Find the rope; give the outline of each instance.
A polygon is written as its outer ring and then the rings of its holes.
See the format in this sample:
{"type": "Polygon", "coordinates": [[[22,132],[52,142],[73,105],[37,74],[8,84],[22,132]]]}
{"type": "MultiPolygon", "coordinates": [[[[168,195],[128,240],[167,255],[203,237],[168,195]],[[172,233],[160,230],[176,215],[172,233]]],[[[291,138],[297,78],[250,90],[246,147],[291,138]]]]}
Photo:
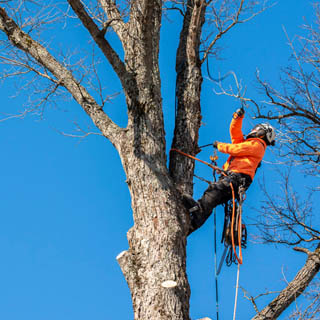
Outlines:
{"type": "MultiPolygon", "coordinates": [[[[238,92],[237,96],[234,96],[239,99],[240,99],[240,104],[241,102],[242,107],[247,107],[246,101],[242,98],[241,93],[241,88],[238,81],[237,77],[234,71],[231,70],[224,75],[221,78],[219,73],[219,78],[213,78],[210,73],[209,68],[209,57],[207,57],[207,73],[210,80],[217,83],[220,83],[230,75],[232,75],[235,81],[237,88],[238,92]]],[[[256,104],[254,101],[250,100],[252,102],[256,104]]]]}
{"type": "MultiPolygon", "coordinates": [[[[236,251],[236,248],[234,236],[234,229],[236,212],[235,193],[232,183],[230,181],[230,186],[232,193],[232,209],[231,228],[231,239],[232,247],[235,257],[238,262],[238,264],[242,264],[243,262],[242,256],[241,239],[241,228],[240,231],[238,230],[238,239],[239,253],[239,257],[236,251]]],[[[241,204],[239,204],[240,209],[239,213],[239,217],[238,222],[240,221],[240,225],[241,223],[241,212],[242,212],[241,208],[241,204]]]]}
{"type": "Polygon", "coordinates": [[[193,156],[183,152],[181,150],[175,149],[174,148],[170,150],[171,151],[169,152],[174,151],[189,158],[200,162],[208,166],[214,170],[224,175],[225,176],[227,176],[227,172],[222,169],[219,168],[219,167],[212,165],[209,163],[193,156]]]}
{"type": "Polygon", "coordinates": [[[214,82],[221,82],[225,79],[231,74],[235,77],[235,73],[232,71],[227,72],[224,76],[217,78],[213,78],[210,73],[209,66],[209,60],[207,57],[207,73],[210,80],[214,82]]]}
{"type": "MultiPolygon", "coordinates": [[[[216,320],[219,320],[219,300],[218,281],[217,260],[217,231],[216,224],[217,226],[216,219],[216,208],[214,208],[214,251],[215,279],[215,287],[216,307],[216,320]]],[[[210,156],[211,163],[216,166],[217,162],[215,161],[219,158],[217,156],[217,152],[215,149],[213,157],[210,156]]],[[[216,171],[213,171],[213,181],[215,182],[217,181],[216,176],[216,171]]]]}
{"type": "Polygon", "coordinates": [[[234,233],[235,215],[236,215],[235,208],[235,196],[234,189],[232,183],[230,183],[230,185],[232,192],[232,198],[233,206],[232,210],[231,227],[231,238],[232,246],[235,257],[239,264],[241,264],[243,263],[242,254],[241,237],[242,233],[241,227],[242,229],[241,219],[242,213],[241,204],[239,204],[239,215],[238,222],[239,226],[238,231],[238,239],[239,253],[239,257],[236,251],[235,241],[234,237],[234,233]]]}
{"type": "MultiPolygon", "coordinates": [[[[240,264],[242,264],[242,254],[241,250],[242,248],[241,244],[242,236],[242,210],[243,194],[243,190],[240,186],[239,191],[239,204],[238,211],[239,209],[238,222],[238,236],[239,250],[239,254],[241,261],[241,263],[239,262],[237,270],[236,290],[235,291],[235,300],[234,307],[233,320],[237,319],[236,318],[237,303],[239,284],[240,264]]],[[[231,232],[232,236],[233,234],[233,230],[231,232]]],[[[236,255],[237,260],[239,261],[237,257],[236,255]]]]}
{"type": "Polygon", "coordinates": [[[236,285],[235,298],[234,308],[233,319],[234,320],[236,319],[237,302],[238,295],[239,281],[240,268],[240,264],[238,264],[237,275],[236,285]]]}
{"type": "Polygon", "coordinates": [[[206,144],[206,145],[199,146],[200,149],[211,146],[213,146],[213,145],[211,142],[210,144],[206,144]]]}
{"type": "Polygon", "coordinates": [[[216,319],[219,320],[219,303],[218,286],[218,282],[217,263],[217,241],[216,222],[216,207],[214,210],[214,253],[215,271],[215,287],[216,305],[216,319]]]}
{"type": "Polygon", "coordinates": [[[194,177],[195,177],[200,180],[207,183],[208,185],[212,185],[212,182],[201,177],[195,174],[194,173],[194,177]]]}

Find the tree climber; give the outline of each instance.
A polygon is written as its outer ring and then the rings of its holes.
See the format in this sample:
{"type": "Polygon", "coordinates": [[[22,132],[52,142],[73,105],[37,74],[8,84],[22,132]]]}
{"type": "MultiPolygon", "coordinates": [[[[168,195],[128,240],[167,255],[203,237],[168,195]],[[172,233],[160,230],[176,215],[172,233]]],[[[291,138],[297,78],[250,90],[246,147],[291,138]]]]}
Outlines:
{"type": "Polygon", "coordinates": [[[230,127],[231,144],[214,141],[213,146],[223,153],[229,154],[229,157],[222,168],[228,173],[227,176],[221,175],[218,181],[210,185],[204,193],[201,199],[196,201],[189,195],[183,194],[183,200],[184,204],[189,211],[190,215],[190,233],[201,227],[209,217],[214,209],[217,205],[225,203],[232,198],[232,193],[230,183],[231,182],[238,198],[238,193],[239,187],[243,187],[244,191],[248,189],[263,158],[267,146],[275,144],[275,129],[270,125],[266,123],[262,123],[255,126],[245,138],[242,132],[242,123],[244,116],[244,111],[243,107],[234,112],[230,127]]]}

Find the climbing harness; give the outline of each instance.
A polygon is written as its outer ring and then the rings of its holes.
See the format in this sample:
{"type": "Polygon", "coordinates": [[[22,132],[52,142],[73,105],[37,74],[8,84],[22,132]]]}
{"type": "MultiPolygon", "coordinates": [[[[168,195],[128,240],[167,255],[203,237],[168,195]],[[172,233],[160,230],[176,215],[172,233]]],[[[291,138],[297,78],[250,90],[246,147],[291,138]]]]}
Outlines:
{"type": "MultiPolygon", "coordinates": [[[[225,247],[223,254],[217,269],[217,250],[216,217],[216,211],[214,208],[214,246],[215,274],[216,296],[216,312],[217,320],[219,320],[219,307],[218,284],[218,276],[221,270],[224,261],[226,261],[227,266],[231,266],[233,262],[238,265],[235,298],[233,319],[235,320],[239,283],[240,266],[243,262],[242,253],[242,248],[246,248],[247,240],[247,232],[245,224],[242,224],[242,204],[245,199],[245,189],[241,184],[238,191],[238,199],[236,196],[232,182],[230,182],[230,186],[232,194],[232,200],[231,200],[225,204],[225,213],[224,224],[221,241],[225,247]],[[238,254],[236,250],[237,246],[239,252],[238,254]]],[[[216,164],[216,156],[210,158],[213,164],[207,162],[177,149],[171,149],[171,150],[191,159],[198,161],[208,166],[213,169],[213,173],[214,181],[216,181],[215,173],[217,172],[225,176],[228,176],[228,172],[219,168],[216,164]]],[[[199,179],[208,183],[209,184],[213,184],[209,181],[195,175],[199,179]]],[[[209,146],[213,144],[209,144],[199,147],[201,148],[209,146]]]]}
{"type": "MultiPolygon", "coordinates": [[[[235,230],[242,230],[241,215],[242,217],[242,204],[243,200],[241,195],[244,191],[239,192],[239,200],[238,204],[239,210],[236,210],[236,197],[234,189],[232,182],[230,182],[230,186],[232,194],[232,210],[230,230],[230,235],[231,241],[228,242],[231,243],[233,254],[238,264],[242,264],[242,232],[238,232],[235,235],[235,230]],[[236,251],[236,246],[240,247],[239,248],[239,256],[236,251]],[[239,213],[236,218],[236,211],[240,212],[239,213]],[[236,229],[235,227],[236,224],[236,229]]],[[[220,173],[225,176],[228,176],[228,172],[218,167],[198,158],[188,154],[180,150],[174,148],[170,150],[178,153],[184,156],[200,162],[207,165],[211,168],[216,172],[220,173]]]]}

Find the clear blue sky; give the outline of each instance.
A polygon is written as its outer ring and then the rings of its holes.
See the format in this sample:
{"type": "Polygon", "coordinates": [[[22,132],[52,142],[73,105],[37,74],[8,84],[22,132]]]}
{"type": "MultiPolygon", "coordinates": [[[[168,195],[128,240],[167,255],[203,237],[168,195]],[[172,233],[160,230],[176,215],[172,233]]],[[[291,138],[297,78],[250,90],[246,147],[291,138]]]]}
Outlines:
{"type": "MultiPolygon", "coordinates": [[[[101,136],[92,135],[81,140],[60,135],[58,131],[73,133],[73,120],[93,131],[90,121],[78,105],[68,100],[60,101],[56,107],[48,107],[41,118],[29,115],[23,119],[15,119],[0,123],[0,143],[3,151],[0,160],[1,173],[0,230],[0,319],[9,320],[94,320],[132,319],[133,315],[129,291],[115,258],[122,251],[128,248],[126,233],[133,224],[128,190],[118,156],[109,142],[101,136]]],[[[290,53],[283,27],[291,38],[301,32],[300,26],[306,21],[312,22],[313,16],[311,1],[299,0],[282,1],[253,20],[234,29],[221,42],[223,60],[210,62],[211,73],[215,76],[233,70],[246,85],[251,96],[256,98],[255,71],[259,67],[264,78],[279,84],[279,68],[287,64],[290,53]]],[[[305,256],[288,249],[250,243],[244,253],[244,262],[240,274],[240,284],[252,294],[256,295],[266,290],[278,290],[284,287],[283,273],[289,281],[304,263],[305,256]]],[[[206,316],[215,319],[214,259],[213,252],[213,218],[202,229],[193,234],[188,241],[188,274],[192,292],[191,299],[191,318],[195,319],[206,316]]],[[[239,104],[230,98],[216,96],[212,90],[212,84],[206,81],[203,87],[202,102],[204,126],[200,130],[200,145],[217,140],[229,142],[228,128],[232,113],[239,104]]],[[[164,20],[161,42],[161,61],[162,85],[168,149],[171,144],[174,116],[175,62],[174,57],[178,42],[179,25],[164,20]]],[[[220,320],[232,319],[236,267],[223,268],[219,281],[220,299],[220,320]]],[[[89,55],[92,48],[86,44],[86,30],[68,25],[64,30],[56,30],[50,45],[58,52],[64,46],[59,44],[59,37],[71,42],[80,55],[89,55]]],[[[264,164],[249,191],[244,212],[244,219],[256,215],[251,206],[258,206],[262,195],[258,182],[264,176],[269,183],[278,179],[272,165],[264,164]]],[[[2,115],[21,111],[26,100],[24,94],[12,99],[17,86],[21,88],[22,82],[0,83],[2,115]]],[[[119,98],[105,108],[120,124],[125,125],[125,108],[123,99],[119,98]]],[[[248,320],[254,313],[252,306],[239,291],[238,320],[248,320]]],[[[114,77],[111,70],[101,71],[105,64],[99,68],[108,93],[112,93],[114,77]]],[[[197,172],[207,178],[211,177],[211,172],[197,164],[197,172]]],[[[206,187],[202,182],[196,182],[195,195],[199,196],[206,187]]],[[[255,123],[247,114],[244,126],[245,133],[255,123]]],[[[218,208],[217,213],[219,238],[222,225],[222,209],[218,208]]],[[[209,153],[205,151],[199,156],[206,161],[209,153]]],[[[266,160],[274,160],[271,153],[267,151],[266,160]]],[[[219,165],[223,164],[225,156],[221,155],[219,165]]],[[[220,258],[222,248],[219,244],[218,254],[220,258]]],[[[260,308],[267,299],[261,299],[260,308]]],[[[305,180],[298,180],[302,186],[305,180]]]]}

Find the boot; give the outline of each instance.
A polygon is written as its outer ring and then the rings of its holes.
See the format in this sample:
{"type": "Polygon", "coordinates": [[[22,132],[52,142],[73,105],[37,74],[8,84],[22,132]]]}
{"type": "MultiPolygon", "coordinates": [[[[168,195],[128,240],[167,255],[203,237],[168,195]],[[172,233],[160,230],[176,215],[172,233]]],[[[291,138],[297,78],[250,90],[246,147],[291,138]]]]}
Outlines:
{"type": "Polygon", "coordinates": [[[188,209],[189,213],[196,213],[196,212],[201,210],[201,208],[200,204],[189,195],[187,194],[183,194],[182,197],[182,201],[185,207],[188,209]]]}
{"type": "Polygon", "coordinates": [[[190,215],[190,228],[188,234],[189,235],[190,234],[198,228],[199,221],[198,223],[198,221],[201,216],[202,212],[203,211],[199,202],[194,200],[191,196],[187,194],[183,194],[182,197],[182,201],[186,208],[187,208],[190,215]]]}

